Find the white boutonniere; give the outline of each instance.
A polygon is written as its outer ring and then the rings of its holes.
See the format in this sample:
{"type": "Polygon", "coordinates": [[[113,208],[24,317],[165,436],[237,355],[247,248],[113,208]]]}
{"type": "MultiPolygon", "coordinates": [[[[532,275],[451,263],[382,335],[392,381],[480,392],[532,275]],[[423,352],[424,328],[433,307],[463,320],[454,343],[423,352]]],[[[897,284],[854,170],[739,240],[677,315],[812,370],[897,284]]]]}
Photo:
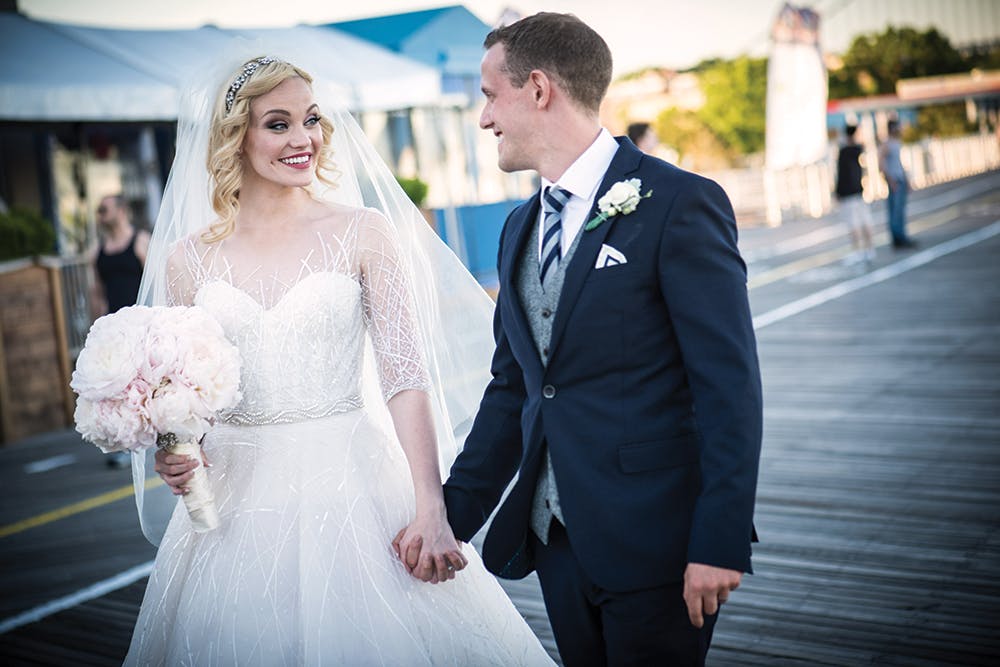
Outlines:
{"type": "Polygon", "coordinates": [[[585,230],[589,231],[595,229],[607,220],[618,215],[628,215],[635,210],[642,199],[650,197],[652,193],[651,189],[644,195],[640,195],[641,180],[635,178],[614,183],[604,195],[598,199],[599,214],[585,224],[585,230]]]}

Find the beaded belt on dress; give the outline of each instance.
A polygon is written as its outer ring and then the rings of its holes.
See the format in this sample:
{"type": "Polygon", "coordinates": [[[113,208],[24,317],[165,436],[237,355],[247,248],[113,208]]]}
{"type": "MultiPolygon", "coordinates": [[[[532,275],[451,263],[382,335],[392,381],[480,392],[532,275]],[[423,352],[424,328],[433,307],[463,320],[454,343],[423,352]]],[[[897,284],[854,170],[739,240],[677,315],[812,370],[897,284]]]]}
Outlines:
{"type": "Polygon", "coordinates": [[[339,399],[332,403],[325,402],[320,405],[255,410],[248,406],[240,406],[224,415],[221,420],[225,423],[237,425],[260,425],[285,424],[305,421],[327,417],[335,414],[351,412],[363,407],[364,403],[361,396],[348,396],[339,399]]]}

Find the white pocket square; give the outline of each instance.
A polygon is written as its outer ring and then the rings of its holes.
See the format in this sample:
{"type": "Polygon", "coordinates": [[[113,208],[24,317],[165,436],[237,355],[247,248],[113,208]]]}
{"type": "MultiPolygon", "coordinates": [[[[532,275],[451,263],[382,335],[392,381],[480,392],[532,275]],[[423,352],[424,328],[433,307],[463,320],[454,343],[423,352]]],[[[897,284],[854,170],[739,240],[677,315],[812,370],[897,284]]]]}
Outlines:
{"type": "Polygon", "coordinates": [[[596,270],[627,263],[625,255],[615,248],[603,243],[594,266],[596,270]]]}

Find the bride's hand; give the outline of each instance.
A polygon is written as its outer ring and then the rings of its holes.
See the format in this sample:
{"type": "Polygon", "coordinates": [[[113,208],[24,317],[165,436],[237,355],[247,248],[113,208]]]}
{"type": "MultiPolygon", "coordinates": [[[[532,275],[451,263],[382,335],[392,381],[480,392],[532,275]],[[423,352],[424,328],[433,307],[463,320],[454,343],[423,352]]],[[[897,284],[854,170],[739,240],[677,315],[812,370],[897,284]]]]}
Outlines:
{"type": "Polygon", "coordinates": [[[456,573],[464,568],[468,562],[461,552],[461,545],[455,538],[444,514],[432,516],[419,516],[397,534],[392,543],[396,554],[411,575],[425,582],[437,583],[453,579],[456,573]]]}
{"type": "MultiPolygon", "coordinates": [[[[186,485],[194,475],[194,471],[199,465],[198,461],[185,455],[173,454],[159,448],[155,454],[154,471],[158,473],[174,495],[183,495],[187,493],[186,485]]],[[[206,467],[211,465],[203,449],[201,453],[202,461],[206,467]]]]}

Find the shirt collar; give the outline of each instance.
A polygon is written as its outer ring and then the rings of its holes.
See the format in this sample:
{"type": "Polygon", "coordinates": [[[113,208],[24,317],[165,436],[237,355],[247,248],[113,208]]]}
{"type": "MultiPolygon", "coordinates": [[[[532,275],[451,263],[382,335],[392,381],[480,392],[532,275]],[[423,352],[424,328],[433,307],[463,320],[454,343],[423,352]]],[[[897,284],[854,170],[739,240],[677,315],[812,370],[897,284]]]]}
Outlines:
{"type": "Polygon", "coordinates": [[[617,142],[607,129],[602,127],[600,132],[592,144],[570,166],[555,183],[545,178],[541,177],[542,193],[551,185],[556,184],[575,196],[590,202],[593,198],[619,146],[617,142]]]}

